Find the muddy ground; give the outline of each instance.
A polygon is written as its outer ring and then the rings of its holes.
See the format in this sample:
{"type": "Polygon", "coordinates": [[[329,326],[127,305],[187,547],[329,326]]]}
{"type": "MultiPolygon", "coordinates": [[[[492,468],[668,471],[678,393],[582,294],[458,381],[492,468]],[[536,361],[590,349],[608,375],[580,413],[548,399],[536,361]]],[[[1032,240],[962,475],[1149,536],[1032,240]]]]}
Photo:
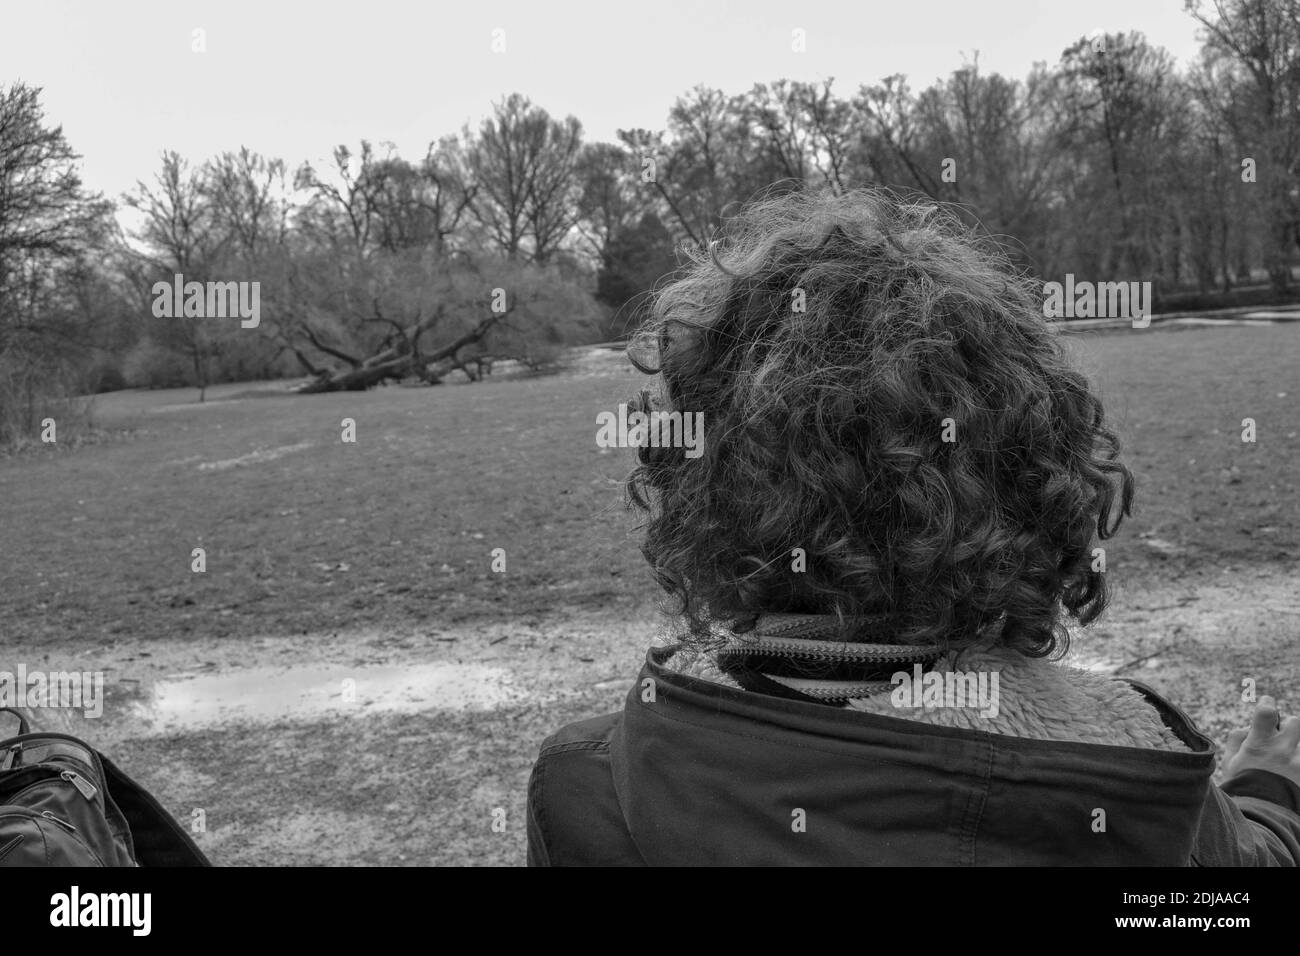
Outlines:
{"type": "MultiPolygon", "coordinates": [[[[227,641],[152,642],[146,652],[121,641],[98,649],[110,694],[107,720],[82,720],[75,711],[40,712],[49,727],[84,735],[152,788],[180,819],[193,821],[202,809],[206,831],[195,836],[216,863],[238,865],[283,864],[475,865],[521,863],[524,851],[524,789],[537,742],[563,722],[619,708],[657,626],[654,613],[630,621],[584,613],[523,626],[503,624],[456,631],[426,629],[406,634],[352,632],[262,638],[234,645],[227,641]],[[355,702],[344,700],[347,679],[355,680],[355,702]]],[[[1298,577],[1254,571],[1249,580],[1227,570],[1122,590],[1107,618],[1077,637],[1071,659],[1077,664],[1144,680],[1182,705],[1216,740],[1244,721],[1250,707],[1241,700],[1242,679],[1254,678],[1260,692],[1292,697],[1300,682],[1298,577]]],[[[50,644],[50,662],[71,658],[79,649],[50,644]]]]}
{"type": "MultiPolygon", "coordinates": [[[[385,389],[366,395],[300,399],[263,388],[222,387],[204,407],[189,393],[123,393],[103,401],[103,420],[118,439],[0,462],[0,669],[99,670],[106,678],[104,716],[85,720],[75,710],[39,711],[41,725],[85,736],[161,798],[218,864],[513,865],[524,862],[524,785],[540,740],[564,722],[618,708],[658,627],[652,592],[616,484],[628,465],[626,453],[594,447],[595,414],[615,407],[644,382],[615,355],[585,359],[564,376],[432,390],[385,389]],[[356,417],[362,448],[339,445],[338,425],[342,416],[356,417]],[[189,554],[197,543],[207,548],[207,571],[194,574],[189,554]],[[500,546],[510,558],[506,573],[492,572],[490,552],[500,546]]],[[[1107,548],[1114,595],[1110,611],[1075,640],[1075,663],[1145,680],[1183,707],[1216,739],[1246,720],[1242,681],[1300,708],[1300,501],[1299,326],[1085,337],[1074,347],[1106,395],[1139,481],[1139,510],[1107,548]],[[1260,442],[1245,446],[1237,434],[1247,413],[1259,422],[1260,442]]]]}

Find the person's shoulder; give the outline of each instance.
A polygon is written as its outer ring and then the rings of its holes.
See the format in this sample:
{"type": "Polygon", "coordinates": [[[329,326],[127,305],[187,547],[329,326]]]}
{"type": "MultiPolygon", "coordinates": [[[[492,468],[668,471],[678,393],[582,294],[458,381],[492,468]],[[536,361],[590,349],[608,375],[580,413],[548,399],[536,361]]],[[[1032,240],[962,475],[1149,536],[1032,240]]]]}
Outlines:
{"type": "Polygon", "coordinates": [[[642,861],[628,830],[614,782],[611,740],[623,716],[619,712],[570,723],[560,728],[543,742],[528,784],[527,817],[528,861],[531,866],[590,865],[634,865],[642,861]]]}
{"type": "Polygon", "coordinates": [[[621,711],[569,723],[553,733],[542,742],[540,750],[542,756],[577,750],[592,749],[607,750],[612,733],[622,719],[621,711]]]}

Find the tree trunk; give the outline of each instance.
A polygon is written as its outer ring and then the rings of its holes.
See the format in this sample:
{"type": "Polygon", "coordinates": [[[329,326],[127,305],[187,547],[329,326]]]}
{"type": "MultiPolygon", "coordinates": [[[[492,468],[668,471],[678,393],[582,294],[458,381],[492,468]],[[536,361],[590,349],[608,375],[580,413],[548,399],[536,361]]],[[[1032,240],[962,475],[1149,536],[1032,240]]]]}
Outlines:
{"type": "MultiPolygon", "coordinates": [[[[299,394],[317,394],[326,392],[367,390],[387,379],[398,380],[409,375],[416,375],[429,384],[437,384],[441,378],[431,367],[444,359],[455,358],[460,350],[483,339],[494,326],[513,310],[513,306],[500,313],[495,313],[480,321],[475,327],[446,346],[426,355],[394,348],[382,351],[358,367],[322,375],[298,389],[299,394]]],[[[422,325],[418,322],[407,331],[407,341],[417,342],[422,325]]]]}

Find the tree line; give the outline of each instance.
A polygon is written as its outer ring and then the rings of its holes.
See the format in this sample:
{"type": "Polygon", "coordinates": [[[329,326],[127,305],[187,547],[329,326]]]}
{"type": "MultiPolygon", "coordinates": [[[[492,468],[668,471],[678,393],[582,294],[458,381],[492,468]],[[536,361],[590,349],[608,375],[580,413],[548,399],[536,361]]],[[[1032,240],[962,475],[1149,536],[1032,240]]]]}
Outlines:
{"type": "Polygon", "coordinates": [[[501,99],[480,124],[434,140],[420,159],[406,158],[386,144],[339,145],[322,169],[238,149],[196,164],[168,151],[156,172],[115,203],[82,188],[75,149],[45,119],[37,89],[18,83],[0,90],[0,444],[32,433],[55,406],[66,412],[87,391],[126,386],[174,386],[306,374],[305,392],[366,387],[397,379],[437,384],[453,373],[476,379],[501,358],[547,369],[570,344],[620,338],[639,320],[647,291],[678,265],[685,242],[704,247],[739,204],[772,191],[878,184],[953,204],[1032,275],[1153,282],[1157,307],[1241,300],[1288,301],[1300,239],[1300,0],[1230,0],[1205,6],[1192,1],[1188,11],[1202,26],[1200,57],[1184,67],[1139,33],[1085,36],[1020,79],[983,71],[975,59],[919,91],[901,74],[843,92],[833,82],[774,80],[734,94],[698,85],[675,99],[662,130],[619,129],[615,142],[589,142],[577,117],[555,117],[520,93],[501,99]],[[154,286],[179,274],[194,282],[258,281],[263,318],[254,329],[206,316],[156,316],[154,286]]]}

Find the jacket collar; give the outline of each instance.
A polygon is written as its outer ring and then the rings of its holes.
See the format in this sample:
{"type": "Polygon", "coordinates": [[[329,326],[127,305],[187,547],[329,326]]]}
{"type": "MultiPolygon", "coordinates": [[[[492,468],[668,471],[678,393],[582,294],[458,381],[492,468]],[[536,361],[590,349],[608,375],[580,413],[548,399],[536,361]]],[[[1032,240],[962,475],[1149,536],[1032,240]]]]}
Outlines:
{"type": "Polygon", "coordinates": [[[762,864],[816,860],[839,864],[928,862],[953,865],[1040,863],[1185,863],[1190,854],[1215,763],[1213,743],[1150,688],[1137,688],[1189,746],[1180,751],[1009,736],[754,694],[675,673],[666,667],[676,648],[652,648],[609,744],[615,791],[633,840],[648,863],[762,864]],[[791,830],[801,811],[808,821],[805,831],[791,830]]]}

